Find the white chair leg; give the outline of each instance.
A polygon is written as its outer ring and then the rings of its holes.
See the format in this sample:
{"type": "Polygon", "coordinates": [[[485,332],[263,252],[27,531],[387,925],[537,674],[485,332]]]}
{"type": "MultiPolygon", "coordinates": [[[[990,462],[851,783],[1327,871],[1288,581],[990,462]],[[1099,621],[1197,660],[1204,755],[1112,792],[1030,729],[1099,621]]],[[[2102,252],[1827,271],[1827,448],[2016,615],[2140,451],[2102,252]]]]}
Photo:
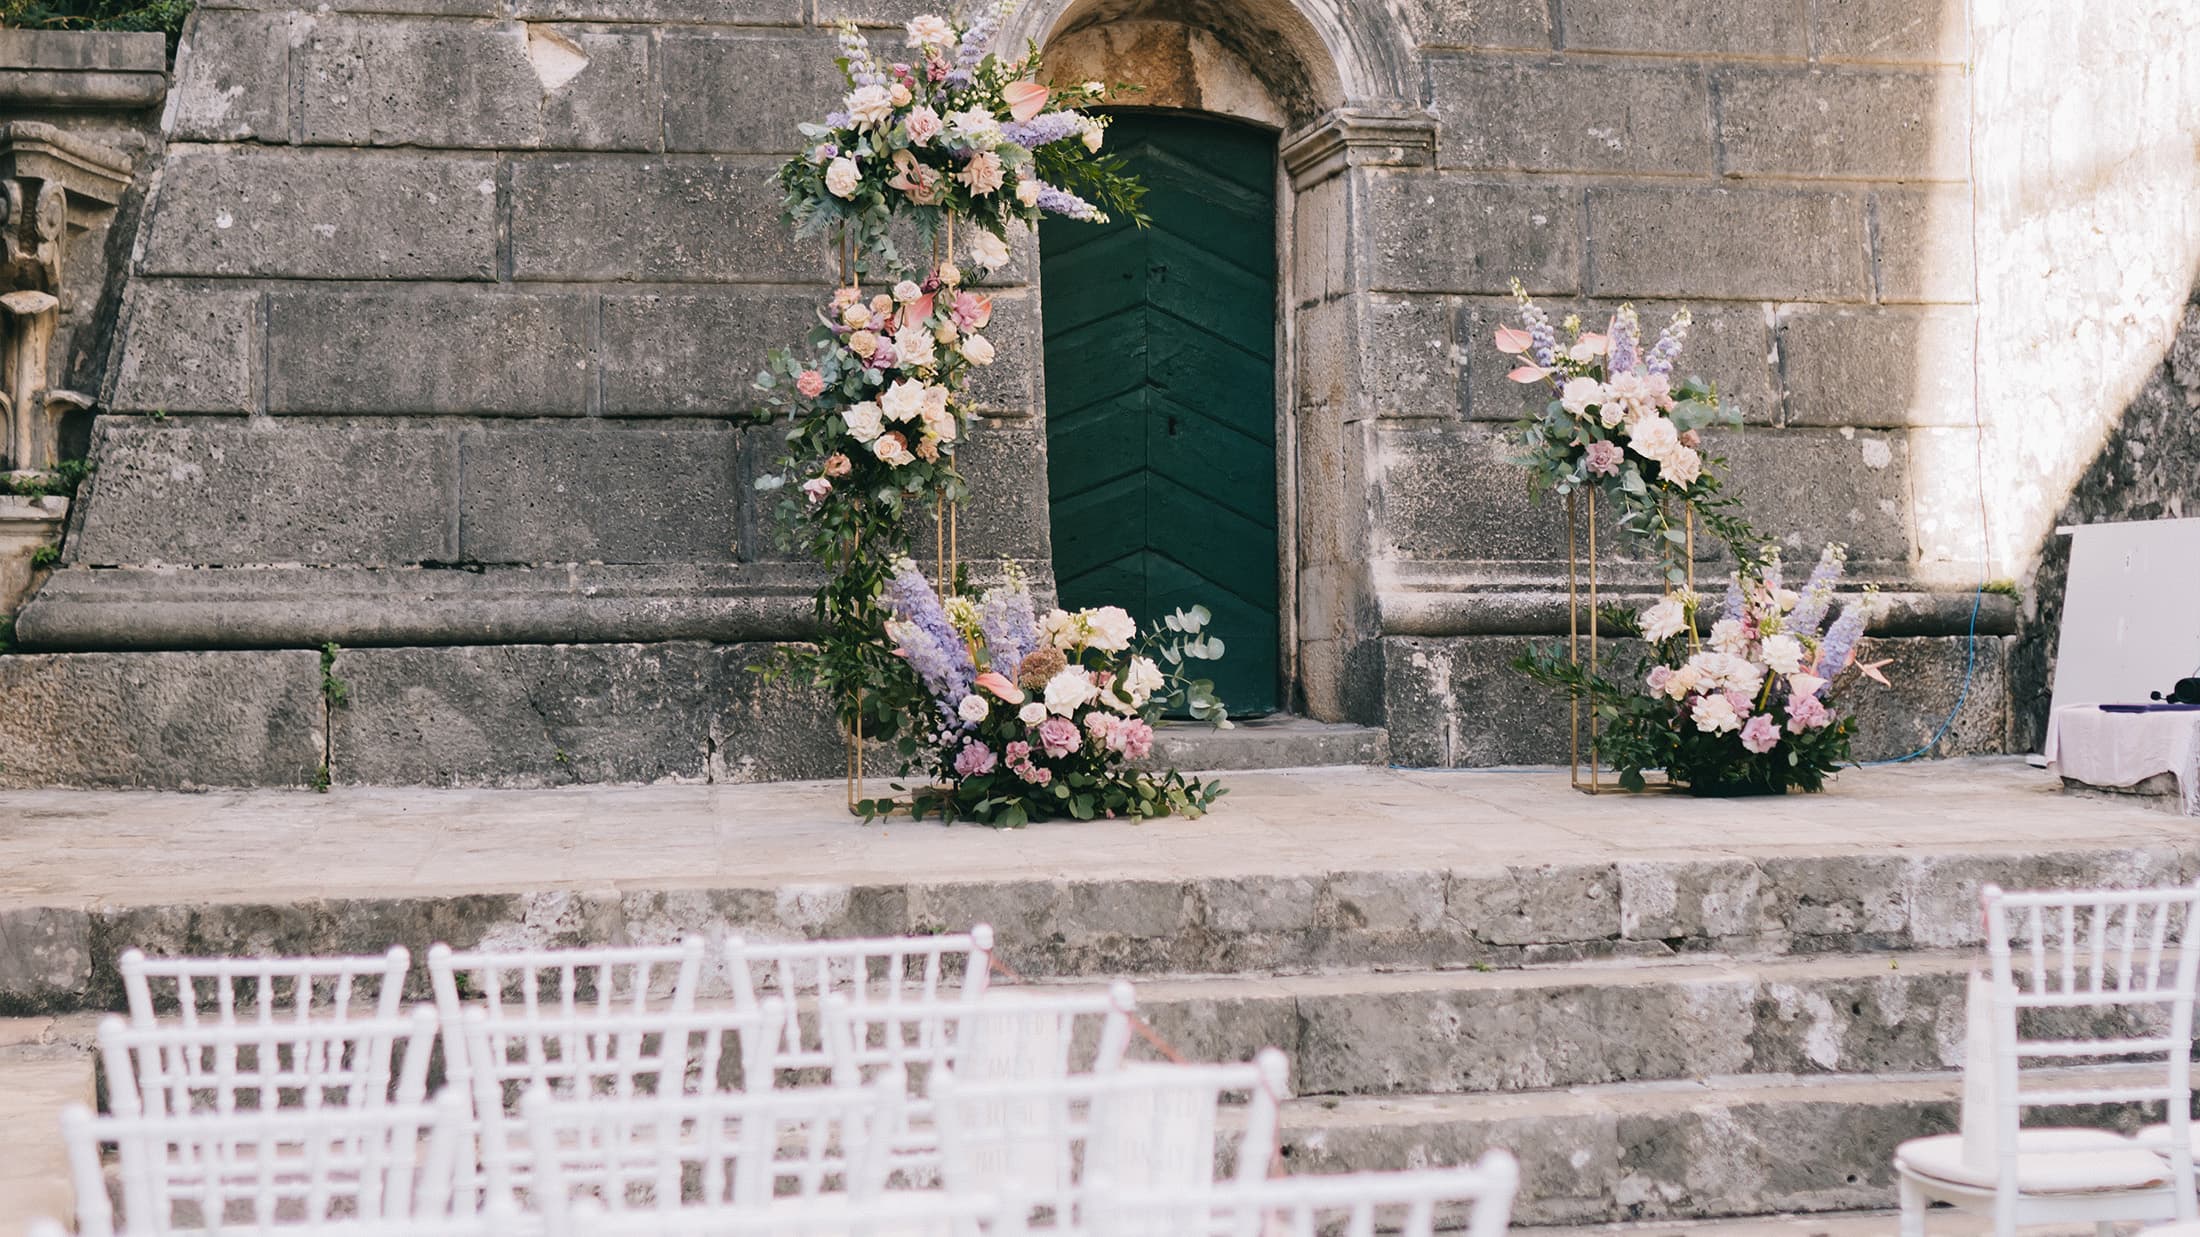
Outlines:
{"type": "Polygon", "coordinates": [[[1914,1181],[1905,1174],[1899,1178],[1900,1215],[1899,1228],[1899,1237],[1925,1237],[1924,1215],[1927,1203],[1914,1181]]]}

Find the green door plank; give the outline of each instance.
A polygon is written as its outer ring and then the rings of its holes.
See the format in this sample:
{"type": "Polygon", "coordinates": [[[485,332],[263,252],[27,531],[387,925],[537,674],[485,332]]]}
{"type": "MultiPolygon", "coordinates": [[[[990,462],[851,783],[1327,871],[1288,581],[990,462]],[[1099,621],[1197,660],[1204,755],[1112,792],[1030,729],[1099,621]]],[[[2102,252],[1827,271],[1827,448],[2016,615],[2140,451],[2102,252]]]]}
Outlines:
{"type": "Polygon", "coordinates": [[[1280,704],[1275,358],[1276,322],[1274,135],[1211,119],[1158,113],[1124,113],[1111,126],[1109,145],[1147,185],[1152,228],[1044,222],[1040,231],[1051,520],[1057,581],[1064,606],[1123,605],[1146,625],[1174,610],[1204,604],[1229,654],[1208,671],[1233,712],[1270,712],[1280,704]]]}

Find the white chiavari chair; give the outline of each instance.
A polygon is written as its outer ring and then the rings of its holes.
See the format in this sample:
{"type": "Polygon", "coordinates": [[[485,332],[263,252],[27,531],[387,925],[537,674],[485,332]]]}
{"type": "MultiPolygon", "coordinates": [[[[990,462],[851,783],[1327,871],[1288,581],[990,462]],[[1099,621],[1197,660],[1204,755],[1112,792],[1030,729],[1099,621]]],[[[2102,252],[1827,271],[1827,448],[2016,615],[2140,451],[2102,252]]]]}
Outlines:
{"type": "Polygon", "coordinates": [[[136,949],[126,950],[118,960],[132,1025],[148,1028],[169,1022],[189,1027],[209,1021],[221,1025],[282,1019],[339,1021],[369,1017],[390,1018],[400,1013],[404,982],[410,965],[410,952],[399,945],[380,955],[324,957],[204,958],[154,958],[136,949]]]}
{"type": "Polygon", "coordinates": [[[762,942],[731,935],[723,950],[736,1007],[752,1009],[774,994],[783,999],[784,1023],[777,1055],[784,1069],[817,1070],[830,1066],[831,1059],[818,1016],[819,1001],[834,994],[854,1005],[905,1002],[929,1003],[949,997],[974,1000],[988,990],[994,937],[989,925],[978,924],[967,934],[793,942],[762,942]]]}
{"type": "Polygon", "coordinates": [[[1507,1230],[1519,1172],[1512,1155],[1493,1149],[1468,1168],[1287,1177],[1219,1183],[1210,1188],[1161,1191],[1110,1188],[1104,1180],[1096,1181],[1083,1221],[1073,1230],[1082,1237],[1374,1237],[1378,1233],[1400,1237],[1432,1237],[1440,1225],[1445,1232],[1463,1231],[1470,1237],[1501,1237],[1507,1230]]]}
{"type": "Polygon", "coordinates": [[[339,1022],[288,1020],[134,1027],[115,1015],[103,1020],[98,1031],[100,1055],[106,1074],[110,1108],[119,1115],[174,1116],[291,1109],[369,1109],[393,1102],[414,1102],[424,1097],[435,1024],[434,1012],[422,1006],[406,1016],[362,1017],[339,1022]]]}

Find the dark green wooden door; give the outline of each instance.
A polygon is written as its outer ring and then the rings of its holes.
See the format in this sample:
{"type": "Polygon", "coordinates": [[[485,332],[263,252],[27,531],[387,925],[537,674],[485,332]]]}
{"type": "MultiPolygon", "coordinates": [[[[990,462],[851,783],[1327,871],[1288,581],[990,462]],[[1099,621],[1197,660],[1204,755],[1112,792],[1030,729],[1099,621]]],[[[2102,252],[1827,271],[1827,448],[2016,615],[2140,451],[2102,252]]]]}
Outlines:
{"type": "Polygon", "coordinates": [[[1247,127],[1194,117],[1126,112],[1108,129],[1108,143],[1146,184],[1151,228],[1047,221],[1040,228],[1053,552],[1064,607],[1122,604],[1144,624],[1196,603],[1209,608],[1227,656],[1211,667],[1218,692],[1234,713],[1271,712],[1279,703],[1278,561],[1275,430],[1275,137],[1247,127]]]}

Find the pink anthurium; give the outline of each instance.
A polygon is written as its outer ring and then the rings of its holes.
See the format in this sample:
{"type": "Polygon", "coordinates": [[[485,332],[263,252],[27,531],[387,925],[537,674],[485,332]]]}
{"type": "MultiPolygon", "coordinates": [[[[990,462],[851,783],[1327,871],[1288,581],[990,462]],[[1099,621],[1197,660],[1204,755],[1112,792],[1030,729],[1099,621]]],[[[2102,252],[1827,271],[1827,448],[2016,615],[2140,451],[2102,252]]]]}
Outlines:
{"type": "Polygon", "coordinates": [[[1514,355],[1524,352],[1532,343],[1532,337],[1527,331],[1507,326],[1499,326],[1495,333],[1496,348],[1503,354],[1514,355]]]}
{"type": "Polygon", "coordinates": [[[975,685],[986,690],[1008,704],[1021,704],[1025,699],[1025,693],[999,672],[989,671],[976,677],[975,685]]]}
{"type": "Polygon", "coordinates": [[[1579,337],[1576,343],[1577,348],[1584,346],[1588,349],[1589,355],[1603,355],[1608,351],[1609,345],[1608,337],[1602,334],[1594,333],[1585,333],[1579,337]]]}
{"type": "Polygon", "coordinates": [[[1028,121],[1042,110],[1051,95],[1050,88],[1031,81],[1019,81],[1010,83],[1002,88],[1002,99],[1009,105],[1012,116],[1018,122],[1028,121]]]}
{"type": "Polygon", "coordinates": [[[1524,365],[1511,370],[1507,376],[1511,381],[1524,384],[1536,382],[1549,376],[1552,370],[1532,365],[1524,365]]]}

